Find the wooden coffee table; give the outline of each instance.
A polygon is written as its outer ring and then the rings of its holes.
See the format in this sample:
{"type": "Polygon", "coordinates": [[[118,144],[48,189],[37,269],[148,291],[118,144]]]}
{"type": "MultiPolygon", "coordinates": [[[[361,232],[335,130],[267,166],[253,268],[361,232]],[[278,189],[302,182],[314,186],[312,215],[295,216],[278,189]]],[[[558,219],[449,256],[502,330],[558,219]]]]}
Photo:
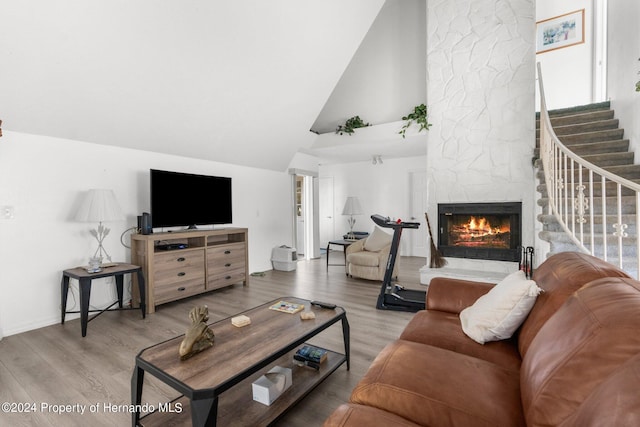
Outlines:
{"type": "Polygon", "coordinates": [[[132,404],[136,410],[132,415],[132,425],[137,426],[191,425],[195,426],[236,425],[267,425],[298,401],[345,362],[349,371],[350,347],[349,326],[344,308],[325,309],[310,305],[310,301],[293,297],[282,297],[242,313],[251,319],[252,324],[240,328],[233,326],[230,317],[209,325],[215,335],[214,346],[184,361],[179,360],[178,349],[183,335],[142,350],[137,356],[131,382],[132,404]],[[294,365],[292,356],[303,343],[339,321],[342,325],[344,355],[330,350],[327,360],[321,364],[320,370],[294,365]],[[292,369],[293,385],[268,407],[253,400],[251,383],[275,365],[292,369]],[[141,417],[143,384],[145,372],[152,375],[177,390],[182,396],[165,405],[154,402],[146,402],[155,411],[141,417]],[[301,320],[299,313],[291,314],[270,310],[269,307],[281,300],[304,304],[305,310],[314,312],[317,318],[310,320],[301,320]]]}

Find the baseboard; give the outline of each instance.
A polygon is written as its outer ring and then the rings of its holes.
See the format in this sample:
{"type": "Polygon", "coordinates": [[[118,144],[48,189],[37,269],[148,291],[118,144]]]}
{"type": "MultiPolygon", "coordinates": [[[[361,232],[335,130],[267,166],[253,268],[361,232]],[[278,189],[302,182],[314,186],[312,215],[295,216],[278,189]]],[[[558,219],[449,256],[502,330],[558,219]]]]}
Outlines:
{"type": "MultiPolygon", "coordinates": [[[[13,335],[22,333],[41,328],[57,324],[60,324],[60,317],[59,315],[52,318],[46,318],[26,323],[0,331],[0,339],[2,336],[7,337],[13,335]]],[[[76,318],[79,318],[79,314],[67,314],[64,321],[72,320],[76,318]]]]}

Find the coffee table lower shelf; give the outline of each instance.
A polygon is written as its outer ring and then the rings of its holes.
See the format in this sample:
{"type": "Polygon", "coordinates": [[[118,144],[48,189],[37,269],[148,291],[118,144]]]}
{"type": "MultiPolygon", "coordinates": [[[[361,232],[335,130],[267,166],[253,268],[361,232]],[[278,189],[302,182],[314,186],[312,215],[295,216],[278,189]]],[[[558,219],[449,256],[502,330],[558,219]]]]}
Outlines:
{"type": "MultiPolygon", "coordinates": [[[[304,366],[300,367],[293,363],[294,350],[266,367],[264,371],[253,374],[235,386],[220,395],[219,400],[217,426],[240,425],[265,426],[271,423],[305,396],[347,360],[346,356],[332,351],[328,351],[327,358],[318,371],[304,366]],[[292,386],[269,406],[264,405],[253,400],[252,383],[274,366],[288,367],[292,369],[292,386]]],[[[154,412],[146,415],[140,419],[139,425],[144,427],[159,426],[191,426],[191,412],[189,399],[181,396],[171,402],[174,410],[181,407],[181,412],[154,412]]]]}

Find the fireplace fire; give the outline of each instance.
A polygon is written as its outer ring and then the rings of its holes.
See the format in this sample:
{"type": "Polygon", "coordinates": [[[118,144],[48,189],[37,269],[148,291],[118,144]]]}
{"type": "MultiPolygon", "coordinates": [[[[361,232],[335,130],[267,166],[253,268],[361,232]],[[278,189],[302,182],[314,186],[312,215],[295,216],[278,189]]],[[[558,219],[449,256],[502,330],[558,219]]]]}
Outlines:
{"type": "Polygon", "coordinates": [[[516,261],[520,260],[521,232],[521,202],[508,202],[504,203],[487,203],[443,204],[439,205],[439,248],[444,256],[466,258],[509,261],[516,261]]]}
{"type": "Polygon", "coordinates": [[[449,243],[455,246],[482,247],[509,248],[510,238],[510,222],[508,217],[489,216],[456,215],[449,222],[449,243]]]}

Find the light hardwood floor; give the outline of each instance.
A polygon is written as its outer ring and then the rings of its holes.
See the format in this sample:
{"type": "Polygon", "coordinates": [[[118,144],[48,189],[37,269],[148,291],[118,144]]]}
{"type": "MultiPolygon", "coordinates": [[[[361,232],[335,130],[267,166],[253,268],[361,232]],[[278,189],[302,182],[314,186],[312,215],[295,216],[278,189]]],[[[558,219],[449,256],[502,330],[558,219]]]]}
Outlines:
{"type": "MultiPolygon", "coordinates": [[[[249,286],[236,285],[200,296],[160,306],[155,313],[142,320],[139,311],[125,311],[104,313],[89,323],[87,337],[81,338],[79,319],[4,338],[0,343],[0,402],[19,404],[35,404],[35,411],[21,414],[0,412],[0,426],[126,426],[131,424],[131,414],[112,405],[130,405],[130,381],[136,355],[141,349],[184,333],[189,323],[188,313],[192,306],[206,304],[209,308],[211,322],[216,321],[282,296],[291,296],[333,302],[345,308],[351,328],[351,370],[341,367],[280,419],[276,426],[320,426],[328,415],[340,404],[347,401],[352,389],[363,375],[374,358],[383,347],[398,336],[413,314],[403,312],[375,310],[375,305],[380,283],[345,277],[344,267],[330,266],[327,273],[324,256],[317,260],[297,262],[297,270],[291,272],[267,271],[263,277],[251,277],[249,286]],[[56,414],[54,405],[86,405],[85,414],[72,413],[56,414]],[[96,413],[90,413],[90,404],[99,409],[96,413]]],[[[427,262],[423,257],[399,257],[399,283],[414,289],[425,289],[419,283],[419,269],[427,262]]],[[[156,405],[178,397],[174,390],[147,375],[142,400],[156,405]]],[[[339,325],[335,325],[312,340],[315,344],[342,351],[342,333],[339,325]]],[[[331,261],[336,263],[343,254],[333,252],[331,261]]]]}

